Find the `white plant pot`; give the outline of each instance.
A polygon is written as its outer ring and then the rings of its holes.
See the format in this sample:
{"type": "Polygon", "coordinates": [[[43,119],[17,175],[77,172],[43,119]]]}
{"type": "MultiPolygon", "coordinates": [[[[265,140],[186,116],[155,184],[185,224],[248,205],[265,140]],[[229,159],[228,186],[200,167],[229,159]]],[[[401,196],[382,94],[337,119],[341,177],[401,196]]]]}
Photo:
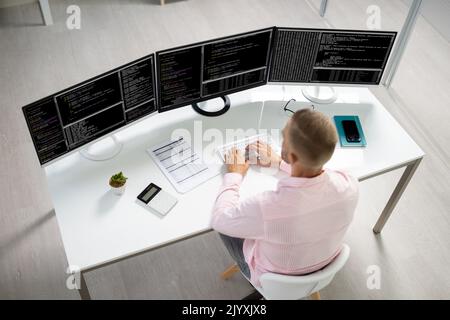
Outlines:
{"type": "Polygon", "coordinates": [[[112,190],[114,194],[118,195],[122,195],[125,191],[125,189],[126,185],[124,185],[120,187],[112,187],[111,185],[111,190],[112,190]]]}

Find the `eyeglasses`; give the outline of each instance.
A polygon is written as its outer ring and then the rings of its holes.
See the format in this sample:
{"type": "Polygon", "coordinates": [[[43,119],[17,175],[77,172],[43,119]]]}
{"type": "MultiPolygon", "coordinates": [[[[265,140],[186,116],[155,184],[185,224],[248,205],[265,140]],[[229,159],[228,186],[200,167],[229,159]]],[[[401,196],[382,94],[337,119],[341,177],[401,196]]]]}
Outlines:
{"type": "MultiPolygon", "coordinates": [[[[293,114],[296,112],[287,107],[291,102],[295,102],[297,100],[292,98],[293,99],[291,99],[284,105],[283,110],[286,112],[287,111],[293,114]]],[[[315,106],[311,104],[312,110],[315,110],[315,106]]]]}

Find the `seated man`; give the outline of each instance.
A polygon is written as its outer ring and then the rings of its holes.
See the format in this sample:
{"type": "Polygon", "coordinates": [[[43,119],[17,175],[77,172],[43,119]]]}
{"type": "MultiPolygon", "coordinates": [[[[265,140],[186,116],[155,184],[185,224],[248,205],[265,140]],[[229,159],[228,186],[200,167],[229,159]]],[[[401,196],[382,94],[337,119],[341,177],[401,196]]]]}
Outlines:
{"type": "Polygon", "coordinates": [[[243,201],[239,200],[239,187],[249,167],[249,163],[240,152],[234,148],[226,158],[228,172],[224,177],[224,182],[216,201],[211,220],[212,228],[218,231],[227,249],[242,271],[254,285],[259,285],[259,276],[266,272],[295,275],[307,274],[323,268],[339,254],[345,233],[352,220],[358,197],[358,183],[356,179],[341,171],[323,169],[323,165],[332,157],[337,141],[336,129],[330,120],[320,112],[304,109],[295,113],[283,129],[282,157],[274,153],[268,145],[260,142],[248,146],[259,153],[258,166],[276,166],[291,175],[280,180],[275,191],[266,191],[243,201]]]}

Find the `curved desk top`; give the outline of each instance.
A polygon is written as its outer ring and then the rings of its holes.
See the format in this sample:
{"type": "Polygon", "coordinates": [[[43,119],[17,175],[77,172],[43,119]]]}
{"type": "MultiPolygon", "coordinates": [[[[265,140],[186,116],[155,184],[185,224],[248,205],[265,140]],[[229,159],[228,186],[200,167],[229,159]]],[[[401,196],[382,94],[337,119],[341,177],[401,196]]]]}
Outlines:
{"type": "MultiPolygon", "coordinates": [[[[214,141],[213,137],[219,133],[226,135],[226,129],[257,129],[282,129],[288,117],[282,109],[287,100],[294,97],[299,101],[289,104],[291,109],[311,107],[302,96],[300,86],[265,86],[230,95],[232,107],[225,115],[215,118],[208,118],[196,114],[190,106],[151,116],[117,133],[117,137],[125,144],[121,153],[114,158],[103,162],[89,161],[76,152],[46,167],[45,171],[68,261],[71,267],[86,271],[128,256],[159,247],[208,231],[211,211],[223,176],[219,174],[186,194],[178,194],[147,153],[146,149],[170,138],[173,133],[188,132],[192,135],[200,133],[203,138],[195,139],[192,144],[202,141],[207,161],[217,161],[217,167],[220,160],[215,154],[208,139],[213,140],[213,144],[220,145],[228,141],[214,141]],[[178,203],[163,219],[136,203],[136,197],[151,181],[178,198],[178,203]],[[110,175],[121,170],[128,178],[125,194],[118,196],[109,191],[108,182],[110,175]]],[[[423,156],[423,152],[367,88],[348,88],[338,87],[339,98],[334,104],[317,106],[317,109],[328,115],[359,115],[367,141],[367,148],[343,149],[338,147],[327,167],[347,170],[362,180],[396,168],[423,156]]],[[[242,198],[262,191],[275,188],[278,180],[284,173],[251,168],[244,181],[241,190],[242,198]]]]}

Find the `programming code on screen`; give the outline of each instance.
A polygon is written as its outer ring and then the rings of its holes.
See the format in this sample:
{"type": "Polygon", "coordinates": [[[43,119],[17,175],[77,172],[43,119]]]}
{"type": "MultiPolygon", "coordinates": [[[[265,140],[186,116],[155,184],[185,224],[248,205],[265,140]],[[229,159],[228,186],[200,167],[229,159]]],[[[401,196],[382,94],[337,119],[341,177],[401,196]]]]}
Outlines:
{"type": "Polygon", "coordinates": [[[205,43],[156,53],[159,78],[159,93],[160,111],[164,111],[199,101],[266,83],[272,33],[272,28],[255,32],[207,42],[205,43]]]}
{"type": "Polygon", "coordinates": [[[48,97],[22,108],[41,164],[45,164],[70,151],[114,130],[156,111],[154,92],[154,69],[153,56],[151,56],[121,68],[117,71],[98,77],[83,84],[59,94],[48,97]]]}
{"type": "Polygon", "coordinates": [[[301,82],[367,84],[378,84],[380,80],[395,38],[395,33],[381,33],[358,31],[345,31],[286,29],[279,29],[274,50],[269,81],[278,82],[301,82]]]}

